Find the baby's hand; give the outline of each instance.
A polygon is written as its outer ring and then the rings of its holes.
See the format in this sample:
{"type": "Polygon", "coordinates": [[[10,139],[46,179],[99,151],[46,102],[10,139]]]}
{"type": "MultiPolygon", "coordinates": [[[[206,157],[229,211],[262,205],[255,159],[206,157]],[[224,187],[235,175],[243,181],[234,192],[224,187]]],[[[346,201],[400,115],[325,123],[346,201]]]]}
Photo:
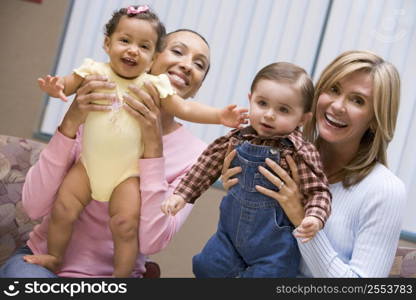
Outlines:
{"type": "Polygon", "coordinates": [[[311,240],[322,227],[323,226],[322,222],[319,218],[312,216],[308,216],[303,219],[301,223],[296,229],[295,237],[300,238],[302,242],[305,243],[311,240]]]}
{"type": "Polygon", "coordinates": [[[51,97],[60,98],[62,101],[67,102],[67,98],[63,91],[64,89],[64,81],[62,77],[54,76],[47,75],[46,77],[42,78],[38,78],[38,82],[39,86],[44,92],[48,93],[51,97]]]}
{"type": "Polygon", "coordinates": [[[221,124],[225,125],[226,126],[234,128],[238,128],[242,127],[243,124],[247,124],[248,114],[247,116],[248,109],[244,108],[238,108],[237,105],[233,104],[227,106],[220,111],[220,116],[219,116],[221,124]]]}
{"type": "Polygon", "coordinates": [[[171,214],[172,216],[176,215],[176,213],[184,207],[186,203],[184,199],[180,196],[174,194],[164,201],[161,206],[161,210],[167,215],[171,214]]]}

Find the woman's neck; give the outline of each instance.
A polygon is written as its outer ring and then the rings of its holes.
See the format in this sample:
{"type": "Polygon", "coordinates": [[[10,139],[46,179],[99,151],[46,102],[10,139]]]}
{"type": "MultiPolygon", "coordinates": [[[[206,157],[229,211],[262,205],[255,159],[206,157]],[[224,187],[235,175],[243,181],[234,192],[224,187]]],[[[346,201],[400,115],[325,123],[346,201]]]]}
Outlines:
{"type": "Polygon", "coordinates": [[[331,144],[324,141],[320,141],[319,151],[323,165],[324,171],[330,183],[334,183],[343,180],[338,176],[340,171],[354,158],[358,150],[359,145],[355,145],[351,144],[346,147],[345,145],[341,145],[331,144]]]}

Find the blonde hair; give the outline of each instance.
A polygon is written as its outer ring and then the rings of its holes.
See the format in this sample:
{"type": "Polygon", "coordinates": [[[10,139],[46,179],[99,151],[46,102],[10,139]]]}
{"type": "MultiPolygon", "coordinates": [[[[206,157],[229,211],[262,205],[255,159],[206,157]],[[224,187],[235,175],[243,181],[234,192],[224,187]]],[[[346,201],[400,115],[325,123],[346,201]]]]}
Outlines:
{"type": "Polygon", "coordinates": [[[312,109],[313,118],[304,126],[304,134],[306,139],[316,144],[319,150],[319,133],[317,129],[316,118],[316,111],[317,101],[320,95],[327,91],[339,81],[352,73],[359,71],[368,72],[372,78],[373,86],[373,98],[374,118],[369,128],[362,137],[358,151],[355,157],[336,175],[342,177],[344,186],[347,187],[355,184],[362,180],[372,169],[377,162],[387,166],[387,146],[392,139],[394,134],[399,107],[400,95],[400,78],[397,69],[391,64],[372,52],[366,51],[347,51],[340,55],[324,69],[316,85],[312,109]]]}

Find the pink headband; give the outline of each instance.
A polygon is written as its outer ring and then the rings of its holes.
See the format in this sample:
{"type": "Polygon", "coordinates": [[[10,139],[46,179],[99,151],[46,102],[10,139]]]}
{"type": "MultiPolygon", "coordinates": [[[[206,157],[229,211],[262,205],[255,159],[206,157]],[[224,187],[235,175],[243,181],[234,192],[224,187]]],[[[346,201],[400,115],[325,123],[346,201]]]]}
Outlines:
{"type": "Polygon", "coordinates": [[[131,14],[134,15],[146,12],[150,9],[149,8],[147,5],[142,5],[144,6],[140,6],[136,9],[135,7],[131,6],[130,5],[127,9],[127,14],[131,14]]]}

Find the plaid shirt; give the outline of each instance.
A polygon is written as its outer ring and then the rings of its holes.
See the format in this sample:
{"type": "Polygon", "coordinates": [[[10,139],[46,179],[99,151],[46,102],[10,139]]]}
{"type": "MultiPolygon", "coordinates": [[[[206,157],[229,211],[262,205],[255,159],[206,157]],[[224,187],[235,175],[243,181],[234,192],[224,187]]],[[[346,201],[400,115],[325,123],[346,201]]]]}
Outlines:
{"type": "Polygon", "coordinates": [[[301,131],[297,129],[287,136],[266,138],[258,136],[255,130],[250,126],[240,129],[235,129],[211,143],[175,189],[174,193],[182,197],[187,203],[194,203],[199,196],[205,191],[220,177],[222,169],[223,162],[230,144],[234,148],[244,141],[248,141],[253,144],[267,146],[271,146],[280,149],[281,159],[279,165],[290,175],[290,169],[285,158],[286,155],[291,155],[297,164],[300,181],[300,190],[303,195],[303,203],[305,210],[305,216],[315,216],[322,220],[324,225],[330,214],[331,208],[331,195],[329,188],[327,179],[322,169],[322,165],[319,154],[314,145],[303,140],[301,131]]]}

